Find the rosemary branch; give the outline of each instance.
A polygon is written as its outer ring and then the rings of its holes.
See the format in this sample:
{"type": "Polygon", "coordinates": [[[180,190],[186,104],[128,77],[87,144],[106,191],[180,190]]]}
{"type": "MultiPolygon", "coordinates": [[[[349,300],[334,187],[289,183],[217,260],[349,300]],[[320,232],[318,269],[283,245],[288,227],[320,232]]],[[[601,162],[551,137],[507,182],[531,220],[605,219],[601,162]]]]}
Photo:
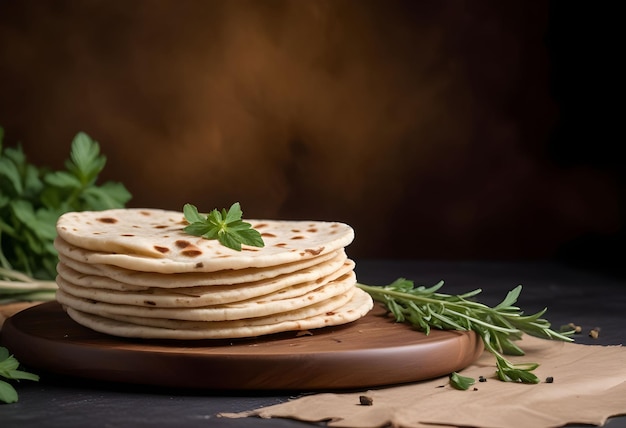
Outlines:
{"type": "Polygon", "coordinates": [[[521,285],[510,291],[498,306],[491,307],[471,299],[483,291],[478,289],[459,295],[442,294],[437,291],[444,285],[443,280],[431,287],[415,286],[414,282],[401,278],[386,286],[373,286],[358,284],[358,287],[370,294],[374,300],[383,303],[398,322],[406,322],[429,335],[431,328],[447,330],[471,330],[477,333],[483,341],[486,350],[496,357],[496,374],[500,380],[527,383],[538,383],[539,379],[533,372],[539,365],[535,363],[512,364],[504,355],[524,355],[524,351],[513,342],[521,339],[523,334],[555,340],[572,341],[570,336],[573,332],[559,332],[552,330],[549,322],[542,318],[547,308],[532,315],[524,315],[523,311],[515,305],[522,289],[521,285]]]}

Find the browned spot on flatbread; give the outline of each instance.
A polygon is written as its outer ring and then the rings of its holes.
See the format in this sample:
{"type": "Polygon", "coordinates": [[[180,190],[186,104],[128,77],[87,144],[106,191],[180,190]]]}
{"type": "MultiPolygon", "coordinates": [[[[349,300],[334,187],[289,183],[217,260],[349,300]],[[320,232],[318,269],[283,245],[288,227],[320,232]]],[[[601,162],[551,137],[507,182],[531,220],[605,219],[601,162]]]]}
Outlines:
{"type": "Polygon", "coordinates": [[[128,237],[132,237],[136,235],[132,234],[121,234],[121,236],[128,237]]]}
{"type": "Polygon", "coordinates": [[[262,237],[272,238],[276,237],[276,235],[272,233],[271,233],[266,232],[261,234],[262,237]]]}
{"type": "Polygon", "coordinates": [[[156,302],[148,300],[146,300],[145,299],[144,304],[151,306],[156,306],[156,302]]]}
{"type": "Polygon", "coordinates": [[[154,228],[159,229],[163,229],[169,227],[166,225],[157,225],[155,226],[154,227],[154,228]]]}
{"type": "Polygon", "coordinates": [[[142,211],[144,210],[140,211],[140,215],[141,214],[145,216],[149,216],[153,215],[149,212],[147,211],[142,211]]]}
{"type": "Polygon", "coordinates": [[[154,249],[157,251],[164,254],[169,252],[171,250],[167,247],[157,246],[155,244],[154,249]]]}
{"type": "Polygon", "coordinates": [[[315,249],[305,249],[305,252],[310,254],[314,256],[316,256],[320,254],[324,249],[324,247],[320,247],[320,248],[313,250],[315,249]]]}
{"type": "Polygon", "coordinates": [[[287,246],[287,244],[282,242],[280,243],[278,243],[273,246],[279,247],[283,247],[287,246]]]}
{"type": "Polygon", "coordinates": [[[311,228],[307,229],[307,232],[312,233],[317,233],[318,231],[318,229],[316,228],[311,228]]]}
{"type": "Polygon", "coordinates": [[[263,228],[264,228],[268,226],[267,223],[260,223],[253,227],[256,229],[263,228]]]}
{"type": "Polygon", "coordinates": [[[179,248],[183,249],[191,245],[192,245],[189,241],[183,240],[177,240],[176,242],[175,240],[175,245],[179,248]]]}
{"type": "Polygon", "coordinates": [[[117,223],[118,220],[114,218],[110,217],[100,217],[102,218],[98,218],[97,221],[107,224],[113,224],[117,223]]]}
{"type": "Polygon", "coordinates": [[[301,235],[299,235],[291,237],[292,240],[298,240],[305,239],[305,237],[301,235]]]}
{"type": "Polygon", "coordinates": [[[201,262],[200,262],[195,265],[196,266],[194,267],[199,269],[204,267],[204,264],[201,262]]]}
{"type": "Polygon", "coordinates": [[[191,246],[189,246],[193,248],[190,248],[186,249],[182,251],[181,250],[181,255],[188,257],[193,258],[200,256],[202,252],[199,248],[191,246]]]}

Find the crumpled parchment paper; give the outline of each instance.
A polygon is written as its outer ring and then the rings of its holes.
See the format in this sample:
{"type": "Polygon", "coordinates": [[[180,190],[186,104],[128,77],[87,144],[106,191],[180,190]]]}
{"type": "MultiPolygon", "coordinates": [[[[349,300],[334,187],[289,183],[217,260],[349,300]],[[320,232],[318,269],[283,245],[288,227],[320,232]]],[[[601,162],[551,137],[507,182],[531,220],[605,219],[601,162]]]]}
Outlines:
{"type": "Polygon", "coordinates": [[[328,421],[329,427],[371,428],[389,426],[404,428],[454,426],[527,428],[558,427],[571,423],[603,425],[609,417],[626,413],[626,348],[621,346],[584,345],[539,339],[527,336],[519,343],[527,355],[520,357],[507,357],[512,362],[538,362],[541,366],[534,371],[543,382],[536,384],[503,383],[495,378],[495,358],[487,351],[472,365],[459,373],[476,379],[475,385],[468,390],[462,391],[453,388],[446,377],[406,385],[347,393],[322,393],[304,396],[284,403],[241,413],[224,413],[221,417],[239,417],[288,418],[311,422],[328,421]],[[361,405],[359,399],[362,394],[372,398],[372,405],[361,405]],[[478,382],[480,376],[486,377],[487,382],[478,382]],[[553,377],[553,383],[546,382],[547,377],[553,377]]]}

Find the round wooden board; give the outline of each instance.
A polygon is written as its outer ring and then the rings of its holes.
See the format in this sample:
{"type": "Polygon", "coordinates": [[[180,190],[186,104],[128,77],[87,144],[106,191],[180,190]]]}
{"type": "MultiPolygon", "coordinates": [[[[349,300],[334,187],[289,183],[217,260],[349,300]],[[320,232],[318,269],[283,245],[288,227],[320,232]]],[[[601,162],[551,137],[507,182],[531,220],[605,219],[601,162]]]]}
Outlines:
{"type": "Polygon", "coordinates": [[[320,390],[375,387],[417,381],[446,375],[470,365],[482,354],[483,345],[479,337],[472,332],[432,330],[429,336],[414,330],[408,325],[395,323],[379,305],[365,317],[351,324],[302,332],[283,333],[259,338],[228,340],[176,341],[134,340],[119,338],[95,332],[76,323],[67,316],[58,303],[48,302],[22,311],[7,320],[2,329],[2,342],[22,364],[33,370],[39,369],[55,373],[99,380],[170,387],[228,390],[320,390]]]}

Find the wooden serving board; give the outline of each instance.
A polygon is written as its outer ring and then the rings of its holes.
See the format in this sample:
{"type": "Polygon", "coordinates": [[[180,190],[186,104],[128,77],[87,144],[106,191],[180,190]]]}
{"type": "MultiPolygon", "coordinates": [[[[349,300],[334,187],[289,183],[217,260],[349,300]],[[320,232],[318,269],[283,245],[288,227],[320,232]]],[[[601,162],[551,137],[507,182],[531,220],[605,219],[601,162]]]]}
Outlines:
{"type": "Polygon", "coordinates": [[[446,375],[470,365],[483,352],[483,343],[474,332],[445,331],[433,330],[428,336],[386,316],[383,308],[378,306],[364,318],[350,324],[313,330],[305,334],[294,332],[276,334],[259,338],[226,340],[176,341],[124,339],[95,332],[76,323],[67,316],[57,302],[48,302],[22,311],[7,320],[2,328],[2,343],[28,368],[84,378],[118,382],[182,388],[197,388],[222,390],[320,390],[375,387],[417,381],[446,375]]]}

